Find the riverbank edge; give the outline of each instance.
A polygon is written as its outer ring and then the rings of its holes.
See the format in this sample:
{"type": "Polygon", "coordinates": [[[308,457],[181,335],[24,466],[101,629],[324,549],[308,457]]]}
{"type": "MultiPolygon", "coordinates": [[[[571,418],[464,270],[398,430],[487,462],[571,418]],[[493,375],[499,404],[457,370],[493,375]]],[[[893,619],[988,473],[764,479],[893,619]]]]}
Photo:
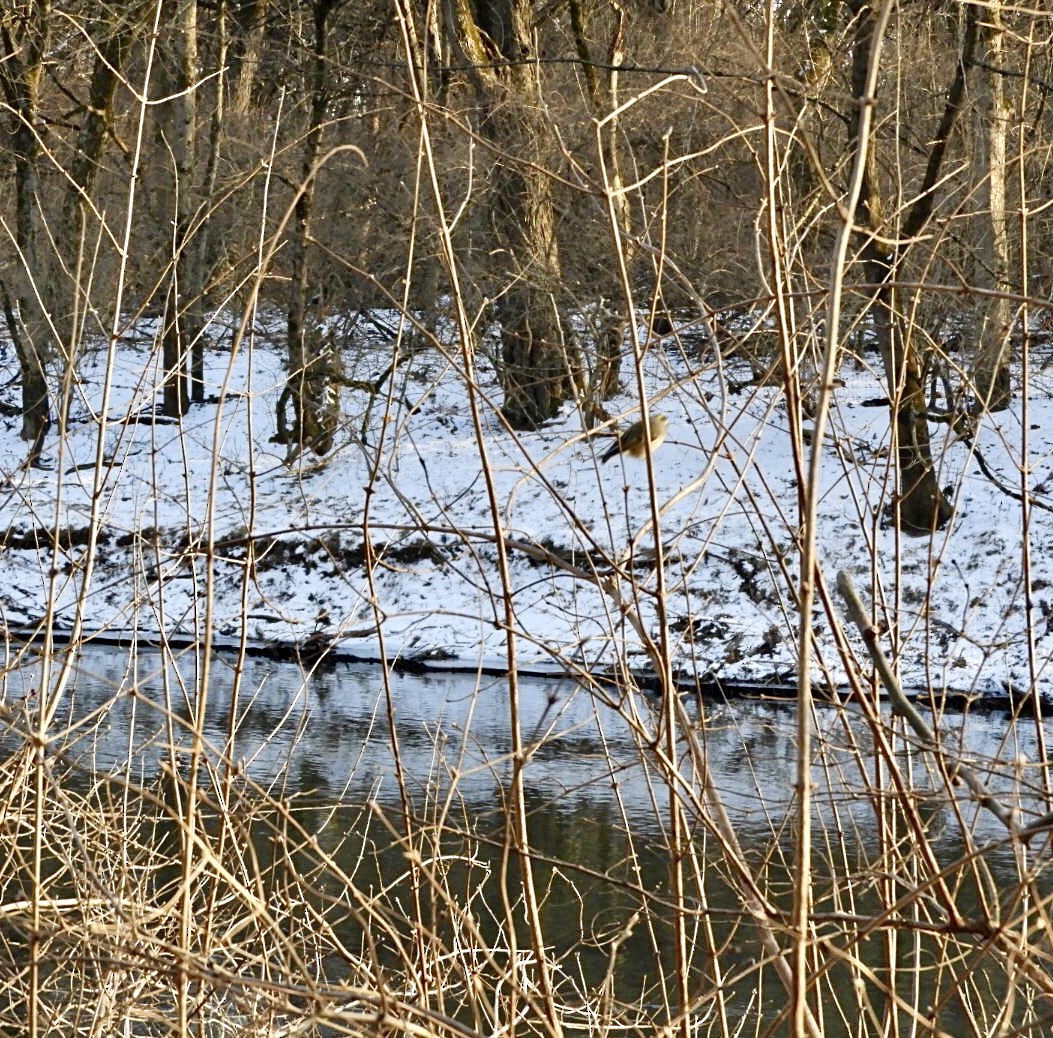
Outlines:
{"type": "MultiPolygon", "coordinates": [[[[340,665],[387,666],[392,673],[439,677],[466,673],[500,678],[510,672],[502,660],[382,652],[377,644],[370,649],[367,642],[353,648],[348,640],[333,640],[323,635],[298,641],[286,640],[248,641],[217,635],[212,639],[212,651],[228,657],[243,651],[246,656],[299,665],[307,672],[328,671],[340,665]]],[[[678,672],[672,680],[682,696],[696,696],[704,702],[728,702],[738,700],[771,700],[793,702],[797,695],[796,677],[780,673],[767,680],[723,679],[716,675],[678,672]]],[[[948,690],[907,690],[907,697],[917,705],[956,711],[976,709],[1006,712],[1017,718],[1035,715],[1034,697],[1015,694],[1010,690],[989,690],[983,693],[948,690]]],[[[179,652],[193,650],[202,640],[185,633],[162,637],[154,633],[110,630],[81,633],[79,643],[120,649],[139,648],[158,652],[162,647],[179,652]]],[[[578,680],[579,675],[567,667],[535,661],[516,668],[517,677],[552,681],[578,680]]],[[[40,626],[24,625],[6,627],[6,641],[34,647],[44,644],[45,636],[40,626]]],[[[849,687],[813,684],[813,696],[822,703],[851,703],[853,693],[849,687]]],[[[652,695],[660,695],[660,682],[654,670],[633,667],[628,673],[637,689],[652,695]]],[[[590,677],[606,688],[623,684],[625,671],[618,674],[607,668],[590,671],[590,677]]],[[[73,631],[54,626],[50,633],[52,644],[65,648],[73,644],[73,631]]],[[[1053,701],[1043,696],[1043,707],[1053,708],[1053,701]]]]}

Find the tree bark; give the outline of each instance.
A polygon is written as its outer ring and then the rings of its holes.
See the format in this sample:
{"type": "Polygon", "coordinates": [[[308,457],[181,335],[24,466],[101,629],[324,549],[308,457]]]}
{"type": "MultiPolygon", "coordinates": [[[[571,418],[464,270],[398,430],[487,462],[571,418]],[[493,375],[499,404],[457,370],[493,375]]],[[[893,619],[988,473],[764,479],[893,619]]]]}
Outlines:
{"type": "MultiPolygon", "coordinates": [[[[932,211],[933,195],[947,139],[960,106],[964,85],[960,64],[940,129],[932,145],[924,184],[901,229],[890,225],[885,216],[876,163],[877,139],[873,132],[867,148],[867,168],[860,196],[861,221],[867,231],[862,250],[863,267],[870,292],[874,327],[885,367],[898,470],[899,485],[895,511],[900,527],[915,532],[929,532],[944,526],[954,511],[937,481],[932,459],[925,390],[926,357],[905,331],[896,286],[897,274],[904,257],[904,247],[889,242],[909,242],[922,229],[932,211]]],[[[856,23],[852,54],[853,95],[859,105],[856,127],[866,98],[868,72],[875,28],[875,10],[866,0],[851,0],[856,23]]],[[[853,135],[853,146],[862,146],[857,133],[853,135]]]]}
{"type": "Polygon", "coordinates": [[[50,347],[51,335],[47,302],[50,281],[44,274],[40,204],[40,163],[43,159],[39,106],[44,60],[50,46],[50,2],[39,0],[25,12],[6,10],[0,17],[0,41],[4,50],[0,66],[0,84],[8,113],[9,140],[15,167],[15,239],[20,253],[16,271],[0,285],[8,328],[17,352],[22,386],[22,438],[34,442],[30,460],[35,460],[52,421],[45,363],[50,347]]]}
{"type": "Polygon", "coordinates": [[[198,77],[197,0],[179,0],[169,29],[170,46],[164,56],[164,67],[168,72],[161,77],[168,100],[158,109],[159,131],[163,145],[168,150],[172,168],[166,206],[173,222],[171,240],[170,275],[162,335],[164,377],[163,390],[163,414],[176,418],[185,414],[190,404],[188,367],[191,345],[201,335],[200,300],[204,282],[192,243],[196,201],[195,176],[197,156],[197,83],[198,77]]]}
{"type": "Polygon", "coordinates": [[[977,345],[974,380],[978,407],[988,410],[1004,410],[1011,400],[1009,370],[1010,340],[1013,312],[1009,271],[1011,262],[1006,207],[1006,161],[1009,121],[1004,88],[1004,28],[999,0],[989,0],[974,16],[979,24],[979,59],[975,183],[982,185],[981,194],[986,203],[977,220],[978,257],[976,287],[988,290],[980,299],[976,331],[977,345]]]}
{"type": "MultiPolygon", "coordinates": [[[[73,189],[67,197],[67,210],[71,214],[77,203],[90,199],[94,187],[106,135],[113,123],[115,96],[134,33],[139,27],[130,19],[122,18],[116,26],[105,20],[92,26],[92,37],[95,42],[95,57],[89,87],[88,103],[84,110],[70,171],[73,189]]],[[[75,221],[69,218],[66,225],[73,226],[75,221]]]]}
{"type": "Polygon", "coordinates": [[[63,202],[61,241],[65,248],[67,267],[74,275],[56,280],[54,290],[57,301],[54,308],[57,331],[66,345],[67,363],[76,363],[85,314],[98,307],[98,301],[82,298],[87,286],[76,276],[82,271],[78,260],[89,237],[89,228],[95,218],[92,207],[95,186],[107,137],[112,131],[116,93],[134,34],[140,27],[130,15],[117,20],[101,19],[89,27],[94,56],[86,104],[83,108],[75,149],[70,165],[68,187],[63,202]]]}
{"type": "Polygon", "coordinates": [[[253,91],[259,74],[265,36],[267,5],[266,0],[250,0],[237,8],[237,22],[241,45],[236,67],[236,72],[230,107],[233,114],[244,115],[251,109],[253,91]]]}
{"type": "Polygon", "coordinates": [[[327,83],[327,46],[330,16],[339,0],[316,0],[313,5],[314,41],[308,76],[311,100],[310,123],[304,142],[301,189],[295,208],[294,231],[290,244],[291,272],[287,312],[288,366],[286,386],[280,401],[275,440],[288,445],[290,459],[308,448],[321,457],[332,448],[339,421],[339,358],[331,343],[323,335],[320,324],[324,292],[321,285],[311,285],[309,254],[310,229],[314,206],[316,169],[329,99],[327,83]],[[293,418],[290,425],[284,412],[290,401],[293,407],[293,418]]]}
{"type": "Polygon", "coordinates": [[[551,179],[538,160],[546,129],[542,114],[540,68],[533,60],[534,44],[531,29],[532,5],[525,0],[479,0],[474,6],[467,0],[451,0],[457,43],[474,81],[483,108],[479,130],[492,147],[495,160],[491,181],[493,204],[491,255],[498,278],[495,309],[501,325],[501,377],[504,394],[503,414],[513,427],[533,428],[555,415],[562,403],[573,395],[572,365],[563,331],[558,302],[562,273],[555,230],[556,222],[551,179]]]}
{"type": "MultiPolygon", "coordinates": [[[[570,373],[556,300],[561,273],[555,234],[555,215],[549,178],[544,172],[520,162],[500,161],[493,172],[494,230],[501,247],[496,256],[506,287],[496,306],[502,332],[503,413],[513,427],[532,428],[553,416],[571,393],[570,373]]],[[[514,103],[496,106],[484,121],[482,130],[495,145],[521,144],[538,138],[535,114],[514,103]]]]}
{"type": "MultiPolygon", "coordinates": [[[[605,418],[603,402],[619,392],[622,358],[629,321],[633,316],[633,299],[616,302],[624,294],[615,271],[599,289],[613,302],[604,311],[596,329],[596,358],[585,392],[584,410],[589,421],[605,418]]],[[[582,0],[568,0],[571,27],[574,34],[576,51],[582,62],[588,97],[594,118],[599,119],[618,108],[618,68],[624,60],[624,40],[628,18],[623,8],[615,12],[618,20],[607,54],[608,74],[605,93],[587,39],[588,14],[582,0]]],[[[618,224],[615,247],[625,249],[625,266],[631,269],[636,250],[633,246],[631,218],[628,196],[623,190],[618,149],[618,119],[612,118],[605,124],[603,142],[610,186],[618,224]]]]}
{"type": "MultiPolygon", "coordinates": [[[[206,386],[204,371],[207,289],[216,261],[219,225],[206,215],[194,236],[190,255],[196,291],[190,303],[193,327],[197,330],[190,343],[190,396],[194,403],[204,403],[206,386]]],[[[228,0],[216,0],[213,37],[215,49],[212,68],[218,73],[211,78],[211,89],[205,96],[211,98],[212,108],[209,123],[208,142],[205,150],[203,179],[200,190],[201,206],[210,210],[214,203],[220,162],[223,152],[226,105],[226,87],[223,73],[228,59],[228,0]]]]}

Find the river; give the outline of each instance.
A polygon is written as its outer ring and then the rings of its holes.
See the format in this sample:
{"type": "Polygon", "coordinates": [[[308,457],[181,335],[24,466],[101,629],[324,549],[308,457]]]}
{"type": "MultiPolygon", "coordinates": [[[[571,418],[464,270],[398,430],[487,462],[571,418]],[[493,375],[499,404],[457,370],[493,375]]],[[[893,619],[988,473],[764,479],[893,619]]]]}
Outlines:
{"type": "MultiPolygon", "coordinates": [[[[210,776],[235,775],[277,802],[296,804],[297,816],[362,890],[405,908],[412,896],[405,834],[435,828],[446,888],[486,904],[479,913],[486,940],[499,943],[510,872],[505,856],[512,769],[508,681],[500,676],[383,674],[376,666],[339,665],[312,673],[297,665],[218,656],[211,663],[204,730],[210,776]]],[[[519,725],[530,754],[523,774],[542,925],[567,1002],[587,1003],[605,983],[617,985],[619,1001],[661,1018],[676,949],[670,918],[670,776],[632,722],[657,723],[658,701],[552,680],[523,679],[519,691],[519,725]]],[[[771,905],[790,911],[796,822],[796,712],[791,702],[688,703],[692,737],[704,748],[692,770],[686,752],[680,764],[685,789],[700,793],[699,758],[709,775],[709,794],[682,797],[695,863],[688,871],[693,980],[701,1013],[778,1021],[788,1001],[769,971],[758,983],[763,952],[734,865],[742,861],[771,905]],[[717,801],[740,846],[731,848],[712,824],[717,801]]],[[[1002,890],[1009,913],[1021,889],[1020,864],[995,817],[961,794],[949,798],[927,755],[898,733],[894,758],[918,808],[913,816],[877,806],[894,786],[875,749],[874,727],[852,707],[817,706],[812,822],[818,934],[837,944],[847,931],[838,918],[873,913],[917,884],[919,900],[939,900],[910,848],[910,817],[921,818],[931,860],[946,871],[963,916],[991,913],[990,898],[1002,890]],[[901,867],[904,873],[888,880],[878,872],[901,867]]],[[[157,652],[82,649],[51,729],[85,786],[109,775],[145,788],[185,765],[200,662],[192,652],[164,660],[157,652]]],[[[1003,712],[952,713],[938,720],[951,754],[983,763],[983,776],[996,794],[1034,813],[1043,810],[1042,775],[1034,770],[1040,730],[1033,720],[1009,721],[1003,712]]],[[[873,964],[879,1016],[891,1003],[881,991],[882,977],[904,998],[919,984],[933,987],[921,1001],[944,998],[934,1013],[948,1034],[964,1033],[962,999],[939,988],[947,978],[920,979],[919,962],[932,953],[922,924],[942,916],[939,907],[904,910],[910,926],[861,956],[873,964]]],[[[39,664],[31,662],[6,673],[4,702],[35,707],[39,664]]],[[[826,1037],[850,1032],[859,1009],[833,1011],[824,1023],[826,1037]]],[[[328,951],[321,971],[333,983],[347,978],[347,958],[328,951]]],[[[339,935],[345,945],[361,944],[367,935],[350,912],[339,935]]],[[[853,1003],[851,970],[829,981],[853,1003]]],[[[994,1014],[1003,967],[992,963],[991,1008],[994,1014]]],[[[273,834],[252,832],[262,855],[273,834]]],[[[16,752],[17,735],[8,730],[1,748],[16,752]]],[[[1039,868],[1034,891],[1052,888],[1039,868]]],[[[866,944],[857,934],[840,948],[866,944]]]]}

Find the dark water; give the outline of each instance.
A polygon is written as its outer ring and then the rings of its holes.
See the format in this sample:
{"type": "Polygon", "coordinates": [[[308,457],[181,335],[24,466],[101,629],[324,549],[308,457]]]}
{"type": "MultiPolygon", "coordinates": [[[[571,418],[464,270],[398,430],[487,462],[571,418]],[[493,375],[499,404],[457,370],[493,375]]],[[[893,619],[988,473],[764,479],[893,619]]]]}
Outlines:
{"type": "MultiPolygon", "coordinates": [[[[216,659],[211,670],[205,732],[216,774],[232,761],[241,775],[285,801],[294,798],[297,822],[316,835],[360,889],[408,905],[407,836],[442,818],[442,837],[435,844],[449,889],[486,902],[485,937],[500,945],[506,895],[515,900],[519,872],[503,863],[508,829],[507,800],[512,773],[508,686],[500,677],[393,676],[386,688],[378,668],[346,666],[316,674],[264,660],[246,660],[236,695],[233,663],[216,659]]],[[[653,727],[659,704],[640,696],[614,702],[568,682],[524,681],[521,690],[521,731],[533,751],[524,774],[544,937],[558,965],[556,982],[569,1005],[593,999],[609,970],[622,1001],[638,1000],[644,1014],[663,1019],[669,986],[660,980],[674,961],[670,910],[670,796],[666,777],[628,719],[653,727]]],[[[921,970],[936,947],[926,924],[943,925],[947,916],[928,869],[943,869],[957,911],[971,923],[1019,911],[1020,866],[997,820],[959,793],[952,799],[927,756],[896,733],[896,763],[918,806],[913,824],[923,825],[934,862],[915,854],[911,816],[878,808],[887,798],[867,790],[883,778],[872,730],[857,711],[821,706],[816,716],[814,873],[818,935],[872,964],[865,1001],[878,1016],[891,1010],[884,984],[911,999],[914,984],[926,985],[934,1021],[949,1034],[969,1034],[952,976],[932,977],[921,970]],[[915,883],[918,905],[902,909],[903,927],[878,927],[863,936],[853,918],[872,915],[910,892],[915,883]]],[[[149,787],[172,761],[172,746],[186,745],[185,725],[199,681],[192,654],[164,665],[154,652],[133,656],[98,650],[82,652],[52,727],[85,776],[114,773],[149,787]]],[[[690,707],[689,714],[713,788],[736,833],[744,864],[771,907],[785,913],[791,908],[795,814],[795,712],[791,703],[738,702],[690,707]]],[[[787,997],[770,970],[744,902],[738,852],[712,830],[712,798],[692,799],[702,786],[685,753],[680,763],[691,852],[687,869],[692,987],[703,1017],[720,1007],[733,1022],[758,1015],[780,1032],[787,997]]],[[[939,719],[951,757],[978,761],[992,790],[1033,814],[1046,809],[1035,721],[1010,722],[1003,714],[955,714],[939,719]]],[[[859,1022],[858,978],[834,956],[815,964],[822,1001],[831,999],[824,1035],[850,1034],[859,1022]]],[[[1006,983],[1000,960],[985,953],[985,936],[981,932],[954,938],[987,980],[975,995],[992,1015],[1006,983]]],[[[5,702],[17,705],[39,681],[34,664],[6,674],[5,702]]],[[[1035,868],[1034,896],[1051,889],[1038,847],[1026,863],[1035,868]]],[[[448,904],[425,896],[437,932],[446,933],[448,904]]],[[[365,936],[349,912],[341,934],[344,944],[361,945],[365,936]]],[[[341,956],[327,953],[322,969],[331,980],[344,979],[341,956]]],[[[412,940],[412,927],[393,922],[392,941],[412,940]]],[[[316,893],[339,897],[320,869],[316,893]]],[[[261,855],[274,835],[251,830],[261,855]]]]}

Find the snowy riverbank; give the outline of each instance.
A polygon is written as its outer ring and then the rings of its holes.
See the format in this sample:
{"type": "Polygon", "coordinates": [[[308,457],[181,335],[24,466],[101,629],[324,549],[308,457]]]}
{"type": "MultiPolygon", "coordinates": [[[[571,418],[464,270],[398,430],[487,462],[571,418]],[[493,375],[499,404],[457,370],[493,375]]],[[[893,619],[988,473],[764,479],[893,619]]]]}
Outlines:
{"type": "MultiPolygon", "coordinates": [[[[228,339],[208,352],[210,404],[195,406],[181,424],[152,418],[160,369],[151,326],[116,354],[104,424],[100,424],[107,357],[101,350],[83,357],[64,435],[48,437],[41,469],[20,467],[27,446],[18,439],[17,386],[4,389],[0,609],[9,628],[33,627],[52,608],[56,630],[70,628],[80,607],[87,631],[194,638],[208,622],[223,641],[333,646],[346,655],[501,667],[505,662],[504,606],[494,543],[494,520],[462,377],[454,363],[429,350],[400,365],[371,406],[364,392],[344,388],[345,422],[331,457],[284,462],[284,448],[270,442],[283,374],[281,346],[268,345],[267,328],[232,359],[228,339]],[[98,561],[84,588],[84,553],[97,492],[98,561]],[[103,466],[95,466],[101,428],[103,466]]],[[[667,340],[647,355],[652,409],[670,417],[669,439],[655,456],[667,616],[678,671],[730,680],[792,679],[795,667],[796,494],[785,407],[779,386],[746,385],[748,369],[719,364],[702,342],[667,340]]],[[[1025,692],[1030,685],[1019,501],[987,479],[965,441],[944,442],[943,426],[933,427],[940,478],[958,506],[955,521],[933,537],[897,537],[884,512],[891,493],[887,409],[862,404],[882,392],[879,375],[860,361],[846,360],[824,451],[824,490],[818,539],[828,581],[846,567],[869,602],[875,585],[885,618],[899,623],[899,662],[907,685],[981,693],[1025,692]]],[[[481,364],[485,448],[508,552],[518,658],[527,669],[647,667],[633,615],[656,635],[654,546],[644,462],[597,463],[609,440],[586,437],[573,406],[540,432],[511,434],[494,413],[500,395],[481,364]]],[[[1032,612],[1035,669],[1042,688],[1053,649],[1053,523],[1043,485],[1053,466],[1053,378],[1038,370],[1028,401],[1030,485],[1040,504],[1030,512],[1032,612]]],[[[1019,391],[1014,409],[984,422],[975,443],[1005,486],[1019,490],[1022,422],[1019,391]]],[[[363,323],[345,351],[348,379],[374,379],[390,361],[390,344],[363,323]]],[[[816,612],[817,644],[836,681],[840,673],[825,618],[816,612]]],[[[625,422],[637,413],[629,393],[609,406],[625,422]]]]}

